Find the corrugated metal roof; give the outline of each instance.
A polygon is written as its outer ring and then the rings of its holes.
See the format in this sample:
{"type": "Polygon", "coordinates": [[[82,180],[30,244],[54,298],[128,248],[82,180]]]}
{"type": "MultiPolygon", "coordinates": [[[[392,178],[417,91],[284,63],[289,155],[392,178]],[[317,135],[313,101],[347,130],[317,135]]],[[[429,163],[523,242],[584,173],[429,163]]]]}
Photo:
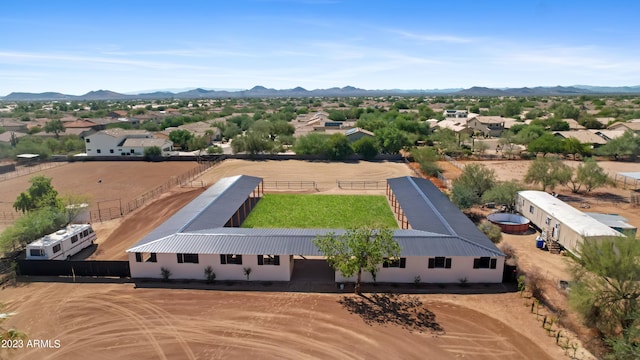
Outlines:
{"type": "Polygon", "coordinates": [[[628,223],[628,219],[616,214],[607,214],[591,212],[584,212],[589,216],[606,225],[613,228],[626,229],[636,229],[636,227],[628,223]]]}
{"type": "MultiPolygon", "coordinates": [[[[323,255],[313,244],[313,240],[316,236],[332,233],[339,235],[343,234],[346,230],[332,229],[256,229],[234,228],[220,228],[198,233],[179,233],[133,247],[126,252],[163,253],[233,254],[253,255],[264,254],[280,254],[310,256],[319,256],[323,255]]],[[[502,255],[497,249],[493,250],[477,245],[455,236],[449,236],[413,230],[395,230],[394,238],[400,246],[402,256],[473,256],[477,257],[486,256],[493,257],[502,255]]]]}
{"type": "Polygon", "coordinates": [[[387,181],[406,216],[412,229],[456,236],[495,251],[499,250],[476,226],[473,222],[456,207],[430,180],[408,177],[388,179],[387,181]]]}
{"type": "MultiPolygon", "coordinates": [[[[312,241],[316,236],[331,233],[341,235],[347,230],[341,229],[280,229],[228,228],[223,226],[263,179],[243,175],[222,179],[179,211],[126,252],[225,254],[285,254],[309,256],[323,255],[315,248],[312,241]]],[[[504,256],[493,243],[428,180],[407,177],[388,180],[413,229],[409,230],[394,230],[394,237],[401,247],[401,256],[504,256]]]]}
{"type": "Polygon", "coordinates": [[[161,238],[181,232],[191,232],[206,229],[211,229],[224,226],[229,219],[257,186],[262,180],[261,178],[243,175],[223,178],[176,213],[138,242],[136,246],[161,238]]]}
{"type": "Polygon", "coordinates": [[[610,236],[621,236],[622,234],[614,230],[559,199],[545,192],[541,191],[528,190],[518,192],[518,196],[527,200],[551,216],[564,224],[582,236],[587,237],[610,236]]]}

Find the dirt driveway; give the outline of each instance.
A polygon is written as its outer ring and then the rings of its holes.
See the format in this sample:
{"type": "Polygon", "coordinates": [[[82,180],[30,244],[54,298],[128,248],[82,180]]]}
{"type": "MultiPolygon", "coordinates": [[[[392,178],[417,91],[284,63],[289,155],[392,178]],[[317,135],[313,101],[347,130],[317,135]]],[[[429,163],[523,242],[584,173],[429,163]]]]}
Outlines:
{"type": "Polygon", "coordinates": [[[135,288],[130,284],[31,283],[1,290],[9,311],[16,313],[5,325],[19,327],[32,339],[60,340],[60,348],[14,350],[8,357],[15,359],[294,359],[312,358],[333,359],[457,359],[462,358],[485,359],[558,359],[563,353],[544,332],[523,306],[509,308],[504,305],[512,302],[518,294],[476,295],[400,295],[368,294],[368,300],[352,295],[285,292],[281,293],[135,288]],[[490,303],[490,313],[478,303],[490,303]],[[389,305],[396,307],[396,312],[389,311],[389,305]]]}

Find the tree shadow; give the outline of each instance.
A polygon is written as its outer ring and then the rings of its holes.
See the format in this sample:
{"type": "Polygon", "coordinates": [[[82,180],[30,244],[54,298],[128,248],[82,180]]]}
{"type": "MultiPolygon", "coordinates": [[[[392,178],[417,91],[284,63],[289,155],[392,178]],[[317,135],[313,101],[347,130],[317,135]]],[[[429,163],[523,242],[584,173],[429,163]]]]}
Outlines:
{"type": "Polygon", "coordinates": [[[395,325],[407,330],[420,332],[429,331],[441,334],[445,332],[443,327],[437,323],[435,314],[424,306],[418,297],[404,294],[384,293],[381,294],[375,293],[374,294],[355,296],[344,296],[338,302],[350,313],[359,315],[365,323],[371,326],[376,324],[381,325],[395,325]]]}

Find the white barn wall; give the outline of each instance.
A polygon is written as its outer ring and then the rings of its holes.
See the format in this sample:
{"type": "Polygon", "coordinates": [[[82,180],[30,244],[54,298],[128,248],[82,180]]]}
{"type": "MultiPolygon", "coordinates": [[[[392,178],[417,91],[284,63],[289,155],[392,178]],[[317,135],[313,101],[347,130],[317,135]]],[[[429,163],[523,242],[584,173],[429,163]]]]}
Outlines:
{"type": "Polygon", "coordinates": [[[233,264],[220,264],[220,255],[216,254],[199,254],[199,264],[187,263],[177,263],[177,254],[156,254],[157,262],[136,262],[135,253],[128,253],[131,273],[131,278],[162,278],[161,273],[161,268],[164,267],[171,271],[171,279],[186,279],[205,280],[204,271],[206,267],[211,266],[216,276],[216,280],[246,280],[243,269],[247,267],[251,268],[250,280],[255,281],[289,281],[291,276],[292,266],[292,262],[287,261],[288,255],[280,255],[281,260],[280,265],[257,265],[257,255],[243,255],[243,264],[239,265],[233,264]]]}
{"type": "MultiPolygon", "coordinates": [[[[504,257],[497,257],[496,269],[473,269],[474,257],[451,257],[451,263],[452,267],[449,269],[440,268],[428,269],[428,257],[412,257],[410,256],[406,258],[406,268],[384,268],[380,267],[376,277],[376,282],[386,282],[413,283],[416,276],[420,276],[421,283],[458,283],[461,279],[466,278],[469,283],[498,283],[502,282],[504,263],[504,257]]],[[[338,270],[336,273],[336,282],[355,282],[357,275],[349,278],[344,278],[338,270]]],[[[373,278],[369,272],[363,272],[361,280],[364,282],[373,282],[373,278]]]]}

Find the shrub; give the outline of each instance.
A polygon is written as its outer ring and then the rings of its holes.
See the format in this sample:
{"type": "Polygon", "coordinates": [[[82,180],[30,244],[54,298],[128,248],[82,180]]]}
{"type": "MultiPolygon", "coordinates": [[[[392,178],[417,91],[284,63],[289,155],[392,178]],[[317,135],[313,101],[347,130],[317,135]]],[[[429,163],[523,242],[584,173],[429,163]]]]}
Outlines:
{"type": "Polygon", "coordinates": [[[161,271],[162,281],[167,282],[168,282],[172,274],[170,270],[168,268],[162,267],[161,266],[161,271]]]}
{"type": "Polygon", "coordinates": [[[542,299],[543,291],[542,287],[543,285],[543,278],[538,268],[532,268],[531,270],[525,273],[525,284],[528,289],[531,293],[534,298],[538,299],[542,299]]]}
{"type": "Polygon", "coordinates": [[[484,233],[492,242],[497,244],[498,243],[502,240],[502,233],[500,227],[487,221],[484,221],[478,225],[478,229],[484,233]]]}
{"type": "Polygon", "coordinates": [[[210,284],[214,282],[216,277],[216,275],[211,266],[207,266],[204,270],[204,274],[205,276],[206,282],[210,284]]]}
{"type": "Polygon", "coordinates": [[[144,153],[144,157],[147,159],[159,157],[162,155],[162,150],[157,146],[151,146],[153,147],[149,147],[145,148],[144,153]]]}
{"type": "Polygon", "coordinates": [[[250,275],[252,271],[252,268],[248,267],[244,268],[243,269],[244,275],[246,276],[247,282],[250,278],[250,275]]]}
{"type": "Polygon", "coordinates": [[[514,247],[507,243],[505,243],[500,246],[499,245],[500,250],[506,255],[506,259],[512,259],[516,258],[516,251],[514,248],[514,247]]]}

